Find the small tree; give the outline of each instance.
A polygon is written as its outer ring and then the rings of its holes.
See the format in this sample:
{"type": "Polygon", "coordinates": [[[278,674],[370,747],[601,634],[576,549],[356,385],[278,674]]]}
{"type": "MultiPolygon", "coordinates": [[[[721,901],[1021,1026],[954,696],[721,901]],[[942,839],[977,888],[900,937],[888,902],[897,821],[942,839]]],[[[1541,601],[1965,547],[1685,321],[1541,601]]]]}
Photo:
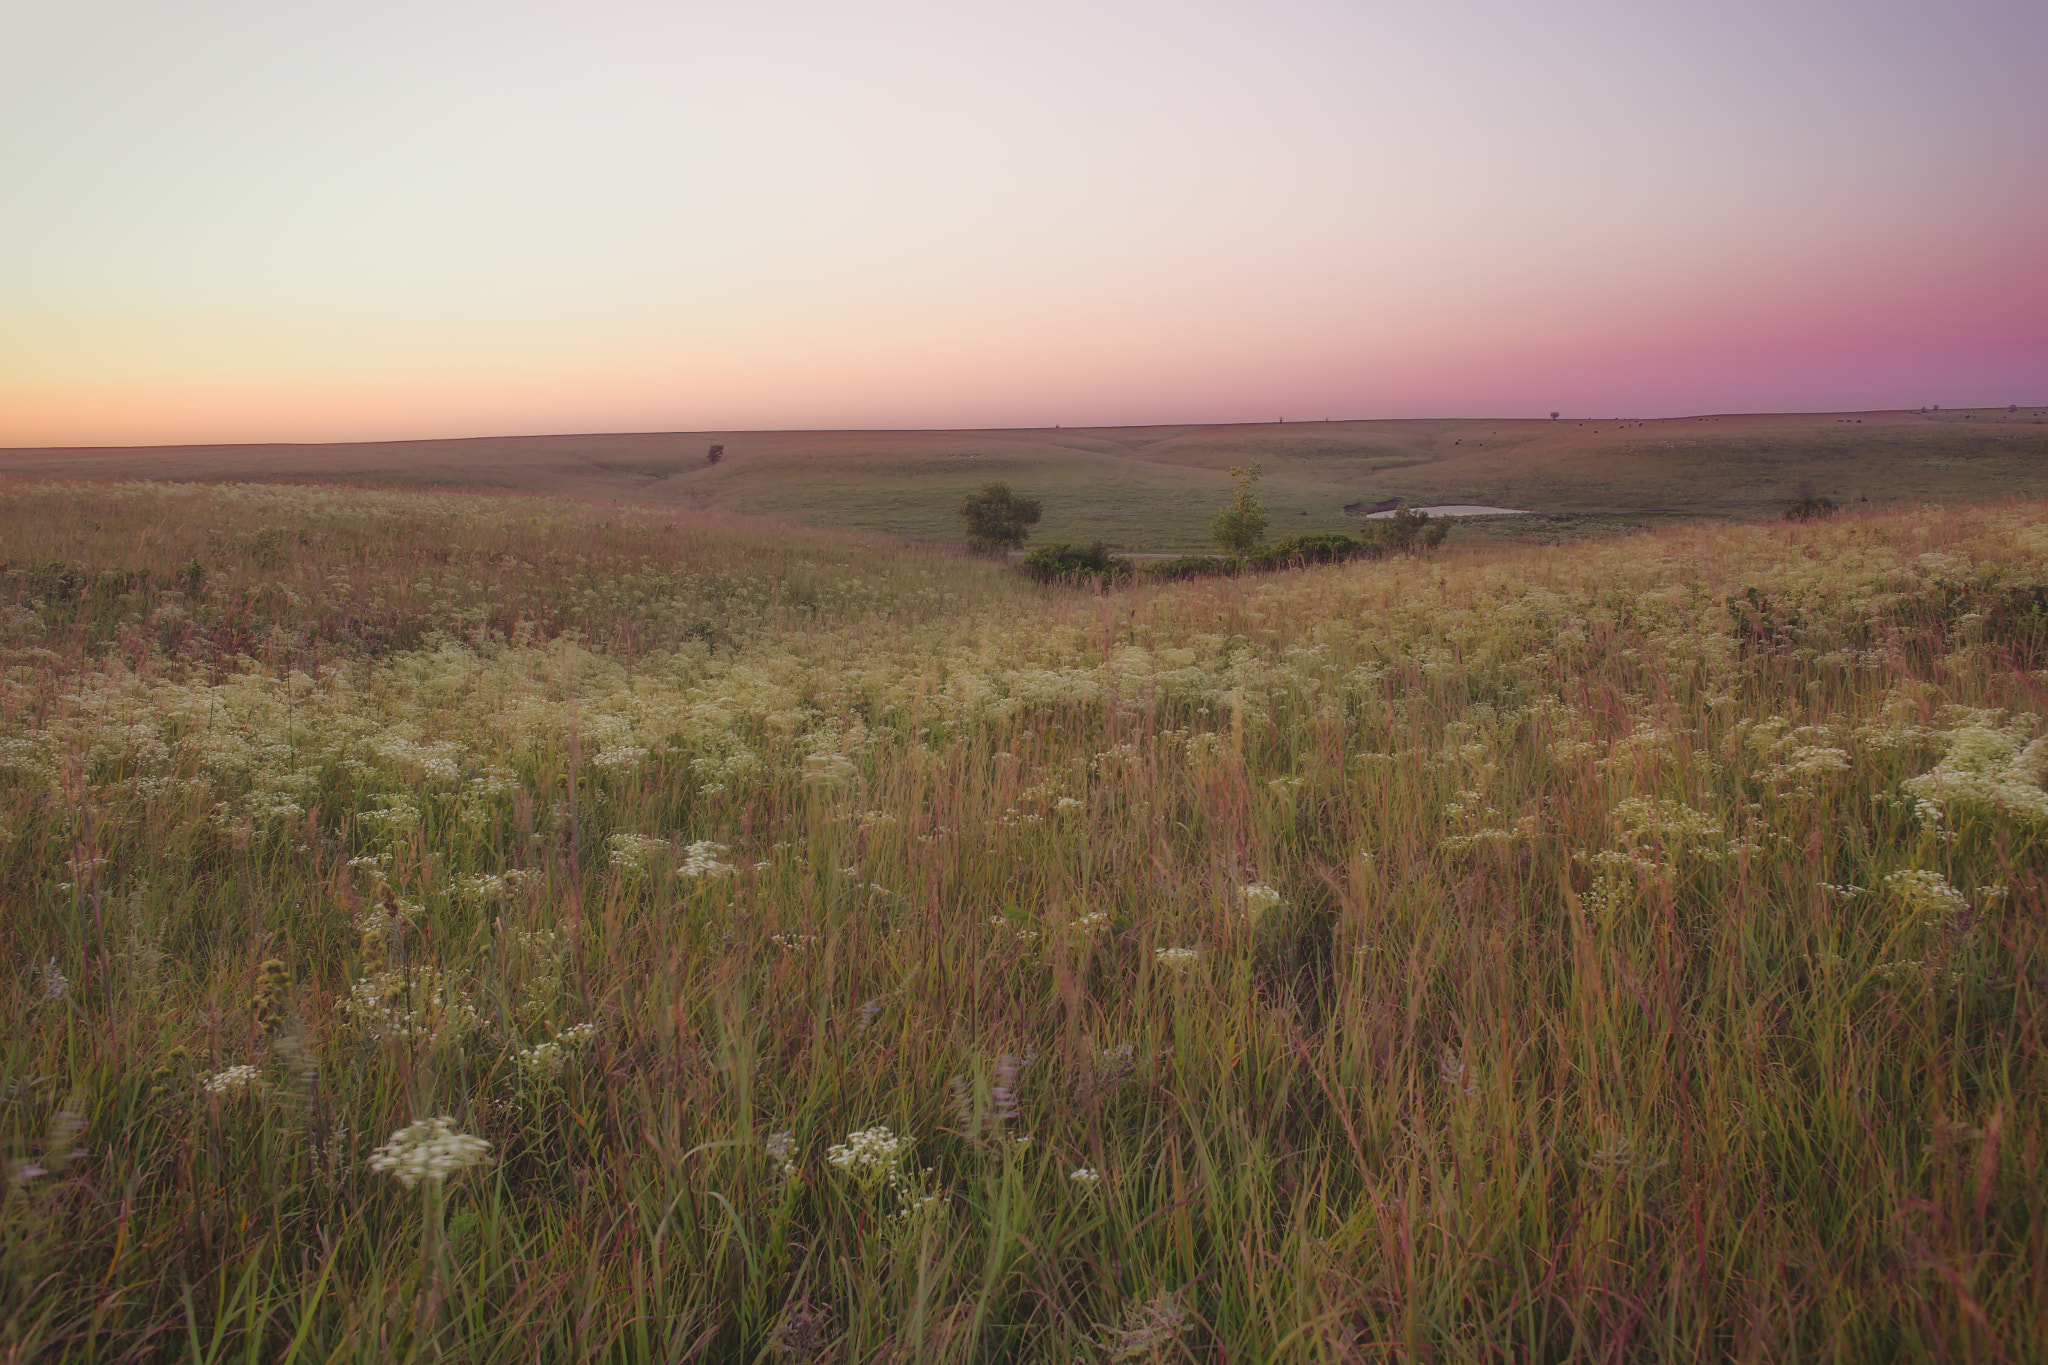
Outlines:
{"type": "Polygon", "coordinates": [[[1231,468],[1229,472],[1235,486],[1233,500],[1212,522],[1212,538],[1219,547],[1230,554],[1243,556],[1252,553],[1264,539],[1269,517],[1253,490],[1260,473],[1260,464],[1255,461],[1248,466],[1231,468]]]}
{"type": "Polygon", "coordinates": [[[1038,500],[1017,495],[1005,483],[989,482],[983,484],[978,492],[967,496],[959,506],[958,513],[965,523],[969,547],[978,553],[993,553],[999,550],[1019,548],[1028,536],[1030,527],[1039,523],[1043,506],[1038,500]]]}
{"type": "Polygon", "coordinates": [[[720,444],[711,444],[708,449],[706,459],[707,464],[714,465],[722,460],[724,453],[724,446],[720,444]]]}
{"type": "Polygon", "coordinates": [[[1441,518],[1432,518],[1426,513],[1402,503],[1382,525],[1382,544],[1399,553],[1412,553],[1419,549],[1433,549],[1443,544],[1449,529],[1449,522],[1441,518]]]}

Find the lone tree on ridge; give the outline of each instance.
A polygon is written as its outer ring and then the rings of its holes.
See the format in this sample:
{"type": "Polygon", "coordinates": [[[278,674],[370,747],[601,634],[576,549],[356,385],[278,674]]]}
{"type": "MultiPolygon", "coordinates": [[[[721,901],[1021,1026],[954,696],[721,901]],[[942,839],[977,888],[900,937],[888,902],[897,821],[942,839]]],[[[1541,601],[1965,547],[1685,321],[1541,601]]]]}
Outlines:
{"type": "Polygon", "coordinates": [[[986,482],[977,493],[968,495],[959,506],[958,513],[966,524],[968,544],[977,553],[991,554],[999,551],[1019,548],[1028,537],[1030,528],[1040,521],[1043,509],[1039,500],[1017,495],[1003,482],[986,482]]]}

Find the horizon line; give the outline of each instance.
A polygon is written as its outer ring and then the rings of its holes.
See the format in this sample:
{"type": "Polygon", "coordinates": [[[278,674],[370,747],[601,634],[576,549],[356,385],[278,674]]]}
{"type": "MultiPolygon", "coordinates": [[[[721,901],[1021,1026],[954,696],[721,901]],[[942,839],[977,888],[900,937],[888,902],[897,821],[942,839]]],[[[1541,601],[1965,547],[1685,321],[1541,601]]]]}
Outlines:
{"type": "Polygon", "coordinates": [[[402,437],[322,441],[215,441],[120,444],[39,445],[0,447],[0,455],[28,451],[186,450],[263,447],[308,448],[327,446],[424,444],[476,441],[620,437],[836,434],[983,434],[1054,431],[1124,431],[1163,427],[1214,428],[1497,421],[1548,424],[1595,422],[1699,421],[1737,418],[1810,417],[1921,416],[1943,411],[1954,413],[2048,411],[2048,404],[2016,403],[1946,408],[1936,404],[1920,408],[1834,409],[1686,413],[1650,416],[1506,415],[1314,418],[1213,422],[1154,422],[956,427],[786,427],[506,432],[451,436],[402,437]]]}

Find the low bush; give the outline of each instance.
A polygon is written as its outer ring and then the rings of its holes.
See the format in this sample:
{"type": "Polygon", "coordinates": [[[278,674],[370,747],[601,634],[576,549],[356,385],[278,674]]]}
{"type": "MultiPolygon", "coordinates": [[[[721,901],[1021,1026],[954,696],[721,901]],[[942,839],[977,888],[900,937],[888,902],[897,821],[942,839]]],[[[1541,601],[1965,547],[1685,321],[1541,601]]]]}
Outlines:
{"type": "Polygon", "coordinates": [[[1340,533],[1310,533],[1283,538],[1264,547],[1247,559],[1247,566],[1260,569],[1278,569],[1341,562],[1361,557],[1378,558],[1386,552],[1376,537],[1362,540],[1340,533]]]}
{"type": "Polygon", "coordinates": [[[1129,559],[1111,553],[1103,543],[1099,541],[1085,547],[1063,542],[1048,543],[1030,552],[1019,565],[1022,572],[1038,581],[1050,583],[1117,582],[1131,578],[1132,567],[1129,559]]]}
{"type": "Polygon", "coordinates": [[[1232,576],[1241,570],[1242,562],[1235,558],[1195,554],[1153,561],[1144,564],[1141,571],[1149,580],[1176,581],[1207,577],[1232,576]]]}

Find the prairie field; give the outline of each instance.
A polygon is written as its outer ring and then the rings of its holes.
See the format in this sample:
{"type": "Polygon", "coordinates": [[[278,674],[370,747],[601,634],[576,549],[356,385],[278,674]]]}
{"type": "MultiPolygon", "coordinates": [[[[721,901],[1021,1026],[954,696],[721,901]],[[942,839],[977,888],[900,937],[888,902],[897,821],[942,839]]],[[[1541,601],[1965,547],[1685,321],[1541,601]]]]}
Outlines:
{"type": "Polygon", "coordinates": [[[592,434],[316,444],[0,450],[0,468],[18,477],[332,483],[552,493],[656,508],[722,512],[870,534],[957,540],[959,500],[987,481],[1005,481],[1046,504],[1038,538],[1154,552],[1206,550],[1210,514],[1230,492],[1228,468],[1258,461],[1276,534],[1356,532],[1360,523],[1344,509],[1399,498],[1414,504],[1495,504],[1538,514],[1470,523],[1460,533],[1477,540],[1565,541],[1684,519],[1773,517],[1803,489],[1861,508],[1994,499],[2039,491],[2048,461],[2048,405],[1994,409],[1550,420],[1468,418],[948,431],[760,431],[592,434]]]}
{"type": "Polygon", "coordinates": [[[1855,508],[1820,523],[1693,524],[1557,547],[1459,542],[1429,556],[1089,592],[1036,586],[996,564],[921,545],[670,506],[342,487],[12,481],[0,501],[0,1362],[1291,1361],[2025,1361],[2048,1339],[2048,725],[2048,499],[1855,508]]]}

